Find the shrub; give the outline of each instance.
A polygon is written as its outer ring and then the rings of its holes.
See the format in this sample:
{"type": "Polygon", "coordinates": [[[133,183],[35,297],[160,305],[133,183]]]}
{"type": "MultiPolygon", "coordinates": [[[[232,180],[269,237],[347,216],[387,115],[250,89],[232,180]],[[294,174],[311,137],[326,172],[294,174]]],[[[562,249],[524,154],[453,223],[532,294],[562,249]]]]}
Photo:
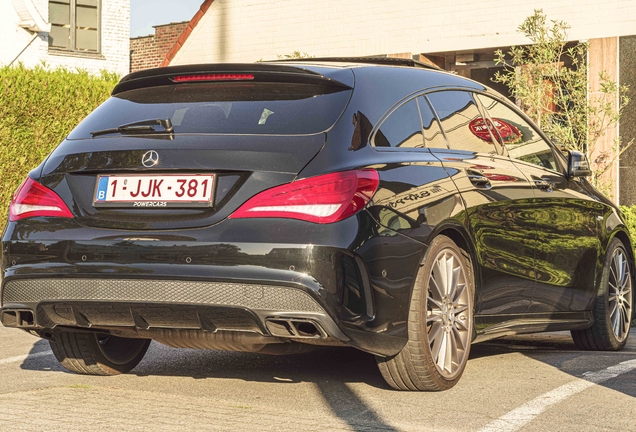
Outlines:
{"type": "Polygon", "coordinates": [[[613,187],[611,179],[604,175],[610,170],[620,154],[634,141],[623,143],[617,138],[612,149],[601,149],[600,140],[607,130],[617,124],[625,107],[629,102],[628,87],[611,80],[607,71],[599,73],[599,90],[593,93],[589,87],[589,66],[587,59],[588,44],[583,41],[568,45],[568,24],[563,21],[548,21],[542,10],[538,9],[518,27],[518,32],[527,37],[531,44],[523,46],[513,46],[507,54],[497,49],[495,56],[496,63],[504,66],[503,71],[495,74],[493,81],[505,84],[522,109],[538,124],[551,140],[565,150],[574,150],[589,154],[593,167],[592,184],[605,194],[613,198],[613,187]]]}
{"type": "Polygon", "coordinates": [[[620,208],[625,218],[626,225],[630,232],[633,247],[636,246],[636,204],[631,206],[621,206],[620,208]]]}
{"type": "Polygon", "coordinates": [[[14,191],[33,168],[37,167],[80,121],[106,99],[119,78],[116,74],[104,72],[99,76],[91,75],[84,71],[72,71],[65,69],[50,70],[44,65],[31,69],[19,65],[15,67],[0,67],[0,222],[3,226],[6,220],[9,202],[14,191]]]}

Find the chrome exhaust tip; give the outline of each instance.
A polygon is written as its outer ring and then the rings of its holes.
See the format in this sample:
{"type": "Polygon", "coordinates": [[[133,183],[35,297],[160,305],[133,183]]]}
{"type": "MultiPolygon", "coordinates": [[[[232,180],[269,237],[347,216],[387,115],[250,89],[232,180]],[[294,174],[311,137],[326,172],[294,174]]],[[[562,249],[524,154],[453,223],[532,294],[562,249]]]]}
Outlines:
{"type": "Polygon", "coordinates": [[[328,335],[322,327],[315,321],[310,319],[296,318],[267,318],[265,322],[267,329],[272,336],[299,339],[324,339],[328,337],[328,335]]]}
{"type": "Polygon", "coordinates": [[[15,310],[8,309],[10,310],[2,310],[0,313],[0,321],[5,327],[22,328],[32,328],[37,326],[35,324],[34,313],[32,310],[24,309],[13,309],[15,310]]]}

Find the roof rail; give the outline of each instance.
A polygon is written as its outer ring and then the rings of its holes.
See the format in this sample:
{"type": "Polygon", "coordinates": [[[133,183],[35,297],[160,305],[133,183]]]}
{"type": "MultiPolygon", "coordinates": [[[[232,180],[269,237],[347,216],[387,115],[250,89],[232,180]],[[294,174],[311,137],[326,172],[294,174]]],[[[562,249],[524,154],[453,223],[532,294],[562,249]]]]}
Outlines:
{"type": "Polygon", "coordinates": [[[329,57],[307,58],[296,58],[273,60],[268,62],[327,62],[350,63],[378,64],[379,65],[404,66],[430,69],[437,70],[445,70],[436,66],[411,59],[390,57],[329,57]]]}

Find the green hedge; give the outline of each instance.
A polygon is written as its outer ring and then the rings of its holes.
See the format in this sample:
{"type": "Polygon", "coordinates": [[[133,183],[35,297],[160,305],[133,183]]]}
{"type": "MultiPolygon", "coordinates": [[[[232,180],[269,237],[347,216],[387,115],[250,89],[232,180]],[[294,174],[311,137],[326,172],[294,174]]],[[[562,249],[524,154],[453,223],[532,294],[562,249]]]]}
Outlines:
{"type": "MultiPolygon", "coordinates": [[[[630,232],[632,240],[632,246],[636,246],[636,204],[631,206],[621,206],[621,210],[625,218],[627,226],[630,232]]],[[[632,323],[632,327],[636,329],[636,311],[634,311],[634,318],[632,323]]]]}
{"type": "Polygon", "coordinates": [[[630,232],[632,238],[632,242],[633,246],[636,246],[636,204],[631,206],[621,206],[620,208],[625,218],[627,226],[630,232]]]}
{"type": "Polygon", "coordinates": [[[49,70],[43,65],[30,70],[20,65],[15,67],[0,67],[0,223],[3,227],[6,220],[9,202],[14,191],[24,179],[28,172],[40,164],[44,159],[80,121],[106,99],[119,78],[116,74],[104,72],[98,77],[83,71],[72,71],[64,69],[49,70]]]}

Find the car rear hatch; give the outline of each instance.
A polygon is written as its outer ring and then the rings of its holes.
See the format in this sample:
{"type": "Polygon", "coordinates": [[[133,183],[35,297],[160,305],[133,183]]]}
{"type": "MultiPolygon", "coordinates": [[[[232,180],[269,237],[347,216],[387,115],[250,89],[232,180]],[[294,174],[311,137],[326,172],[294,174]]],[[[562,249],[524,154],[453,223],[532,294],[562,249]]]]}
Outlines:
{"type": "Polygon", "coordinates": [[[43,167],[39,181],[57,192],[68,205],[79,223],[93,227],[140,230],[193,228],[212,225],[224,219],[250,197],[266,189],[291,181],[324,145],[327,131],[335,124],[349,101],[353,78],[350,70],[322,68],[318,71],[278,65],[234,65],[230,64],[163,68],[129,75],[120,82],[109,99],[86,118],[50,156],[43,167]]]}

